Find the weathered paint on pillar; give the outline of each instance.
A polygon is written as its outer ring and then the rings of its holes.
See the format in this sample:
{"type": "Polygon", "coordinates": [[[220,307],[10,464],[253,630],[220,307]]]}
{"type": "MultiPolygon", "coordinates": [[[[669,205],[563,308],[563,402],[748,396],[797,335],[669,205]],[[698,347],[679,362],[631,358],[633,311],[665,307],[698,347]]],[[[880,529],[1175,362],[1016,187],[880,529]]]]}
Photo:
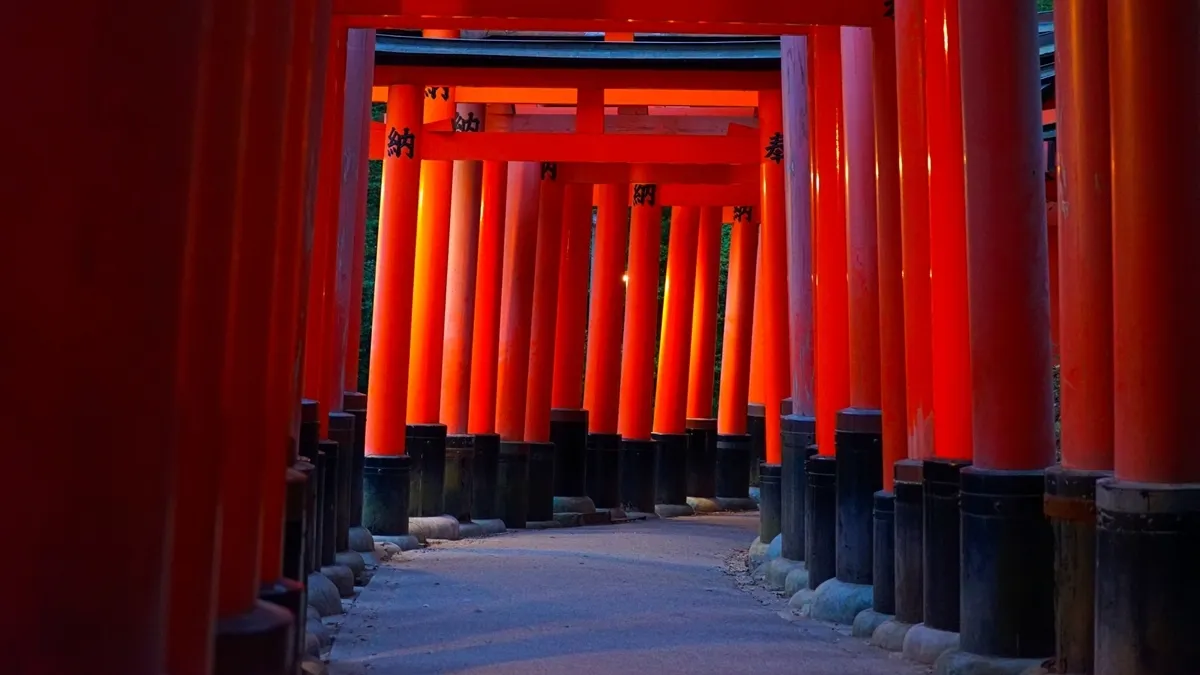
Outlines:
{"type": "Polygon", "coordinates": [[[820,355],[816,362],[816,401],[818,449],[821,454],[833,455],[835,418],[837,411],[845,408],[849,402],[849,357],[847,261],[847,237],[841,159],[843,153],[841,132],[842,96],[841,38],[839,27],[818,27],[813,31],[810,49],[813,85],[813,134],[816,264],[816,351],[820,355]]]}
{"type": "Polygon", "coordinates": [[[898,127],[897,114],[896,42],[895,24],[889,21],[872,27],[873,48],[875,159],[879,292],[880,370],[883,431],[883,489],[891,492],[895,462],[907,457],[907,414],[905,400],[905,338],[898,127]]]}
{"type": "MultiPolygon", "coordinates": [[[[252,4],[251,23],[282,27],[278,30],[253,32],[246,55],[248,90],[241,100],[241,128],[245,131],[238,155],[230,276],[224,358],[221,365],[221,406],[218,423],[221,429],[221,514],[218,598],[218,616],[224,619],[252,612],[260,589],[262,514],[265,501],[264,478],[269,445],[282,449],[285,438],[269,435],[268,357],[270,353],[270,307],[274,278],[272,266],[279,228],[278,197],[282,170],[282,124],[286,67],[290,49],[290,1],[266,0],[252,4]]],[[[282,489],[284,474],[281,461],[275,474],[278,486],[282,489]]]]}
{"type": "Polygon", "coordinates": [[[538,222],[540,164],[533,162],[511,162],[508,168],[505,248],[499,334],[495,431],[506,441],[523,441],[525,420],[538,222]]]}
{"type": "Polygon", "coordinates": [[[1055,12],[1058,167],[1057,171],[1059,255],[1061,462],[1067,469],[1104,470],[1113,468],[1113,376],[1112,169],[1110,148],[1108,15],[1106,5],[1077,0],[1060,0],[1055,12]]]}
{"type": "MultiPolygon", "coordinates": [[[[448,243],[446,305],[444,314],[443,355],[441,385],[440,421],[447,427],[447,434],[467,434],[470,400],[474,322],[480,230],[483,162],[462,160],[454,162],[448,243]]],[[[455,132],[473,133],[483,130],[485,108],[484,104],[458,104],[454,124],[455,132]]]]}
{"type": "Polygon", "coordinates": [[[481,209],[471,354],[470,407],[468,417],[468,432],[474,434],[493,433],[495,428],[496,397],[500,308],[502,303],[502,288],[508,170],[507,162],[484,161],[482,174],[481,209]]]}
{"type": "Polygon", "coordinates": [[[787,159],[783,129],[782,95],[780,90],[766,90],[759,93],[759,139],[763,154],[760,160],[760,201],[762,205],[762,218],[760,228],[760,288],[756,288],[756,295],[763,295],[762,340],[754,349],[763,352],[763,402],[766,408],[765,424],[766,434],[766,461],[770,464],[780,464],[782,455],[780,420],[781,401],[790,395],[790,364],[788,344],[787,231],[784,163],[787,159]]]}
{"type": "Polygon", "coordinates": [[[1114,311],[1115,473],[1118,480],[1163,483],[1200,483],[1200,455],[1194,451],[1195,405],[1200,374],[1200,359],[1195,348],[1200,338],[1200,317],[1191,308],[1200,291],[1196,257],[1200,247],[1200,191],[1200,134],[1195,125],[1200,116],[1200,62],[1195,58],[1197,9],[1188,3],[1160,7],[1148,14],[1144,3],[1117,0],[1109,3],[1109,54],[1111,94],[1114,311]],[[1163,86],[1162,73],[1171,72],[1171,86],[1163,86]]]}
{"type": "MultiPolygon", "coordinates": [[[[1059,272],[1059,259],[1060,255],[1059,244],[1058,211],[1056,202],[1048,201],[1045,216],[1047,224],[1047,233],[1049,264],[1050,324],[1051,354],[1053,365],[1059,365],[1060,315],[1061,311],[1058,299],[1060,295],[1059,272]]],[[[1053,194],[1047,194],[1047,201],[1051,198],[1053,194]]]]}
{"type": "Polygon", "coordinates": [[[653,425],[654,352],[657,336],[657,308],[658,264],[661,235],[662,208],[656,205],[657,186],[652,184],[634,184],[632,188],[632,204],[630,222],[628,280],[626,287],[625,321],[621,357],[621,372],[618,431],[623,439],[649,440],[653,425]]]}
{"type": "Polygon", "coordinates": [[[557,165],[553,163],[542,163],[540,169],[540,183],[533,292],[530,347],[524,430],[524,441],[545,443],[550,441],[550,418],[558,302],[558,285],[562,248],[564,185],[557,180],[557,165]]]}
{"type": "Polygon", "coordinates": [[[850,406],[875,410],[881,408],[878,261],[876,217],[875,152],[874,142],[872,49],[870,28],[842,27],[841,34],[844,116],[843,157],[846,185],[847,247],[849,302],[849,358],[850,406]]]}
{"type": "MultiPolygon", "coordinates": [[[[353,245],[349,253],[349,300],[347,306],[348,319],[343,380],[343,389],[348,392],[358,392],[361,338],[366,229],[366,220],[372,104],[371,95],[371,74],[366,79],[366,95],[357,97],[359,108],[352,113],[364,122],[358,125],[357,161],[362,165],[353,168],[355,179],[343,197],[343,203],[350,197],[353,208],[353,245]]],[[[350,100],[348,96],[347,101],[347,115],[351,114],[350,100]]],[[[367,67],[373,68],[373,56],[367,67]]]]}
{"type": "Polygon", "coordinates": [[[718,279],[723,224],[720,206],[701,207],[697,237],[696,273],[694,282],[687,406],[687,417],[695,419],[711,418],[714,414],[713,406],[718,279]]]}
{"type": "Polygon", "coordinates": [[[383,169],[377,251],[374,306],[365,448],[368,455],[404,455],[405,447],[409,349],[413,287],[413,262],[415,254],[419,189],[423,92],[419,86],[394,85],[389,88],[385,125],[387,140],[383,169]]]}
{"type": "Polygon", "coordinates": [[[814,360],[813,233],[813,176],[811,163],[808,50],[809,38],[802,36],[783,36],[781,40],[781,51],[786,207],[787,287],[790,370],[790,392],[794,414],[810,416],[815,414],[814,360]]]}
{"type": "Polygon", "coordinates": [[[748,402],[752,320],[757,242],[759,229],[753,207],[738,208],[732,230],[728,273],[721,376],[720,381],[717,430],[720,435],[741,435],[746,433],[746,411],[748,402]]]}
{"type": "Polygon", "coordinates": [[[928,152],[925,109],[924,53],[924,0],[895,0],[897,109],[900,161],[899,166],[904,307],[904,349],[907,450],[908,457],[924,459],[933,456],[934,431],[932,369],[931,295],[928,152]]]}
{"type": "Polygon", "coordinates": [[[563,206],[563,233],[556,316],[553,386],[551,401],[553,409],[581,409],[583,405],[583,375],[585,355],[585,334],[587,323],[588,280],[591,261],[593,186],[589,184],[569,184],[565,187],[563,206]]]}
{"type": "MultiPolygon", "coordinates": [[[[421,182],[414,276],[414,290],[407,406],[408,422],[420,424],[438,423],[440,415],[442,365],[446,302],[451,201],[454,161],[422,161],[421,182]]],[[[454,119],[455,111],[454,86],[426,86],[423,118],[425,123],[454,119]]],[[[458,38],[458,31],[441,31],[427,30],[422,33],[427,38],[458,38]]]]}
{"type": "MultiPolygon", "coordinates": [[[[5,93],[7,122],[27,140],[8,144],[4,163],[22,170],[5,172],[4,224],[0,231],[0,281],[7,290],[5,317],[20,317],[21,330],[4,330],[0,359],[2,411],[7,445],[5,474],[23,508],[5,515],[6,548],[36,541],[70,523],[72,542],[90,551],[121,552],[96,555],[81,571],[77,555],[8,555],[4,573],[17,581],[6,590],[5,609],[21,611],[5,620],[6,670],[22,673],[79,673],[97,670],[130,675],[160,675],[163,671],[171,531],[171,475],[181,452],[177,394],[183,284],[193,201],[189,196],[203,125],[197,125],[205,17],[212,14],[209,2],[125,2],[119,10],[87,4],[19,3],[5,7],[2,48],[6,61],[24,63],[6,73],[5,93]],[[70,83],[70,105],[47,93],[51,83],[70,83]],[[119,45],[97,48],[97,39],[119,34],[119,45]],[[61,263],[48,275],[45,254],[51,252],[61,263]],[[76,578],[91,580],[82,596],[76,578]]],[[[228,218],[209,222],[213,227],[230,227],[228,218]]]]}
{"type": "Polygon", "coordinates": [[[962,84],[960,72],[958,11],[960,0],[926,0],[925,19],[926,102],[928,143],[931,284],[932,376],[935,419],[935,455],[942,458],[972,458],[971,360],[967,281],[967,251],[962,132],[962,84]]]}
{"type": "MultiPolygon", "coordinates": [[[[1045,216],[1046,206],[1042,165],[1041,108],[1034,7],[1020,3],[1010,4],[962,3],[962,101],[965,159],[970,305],[970,353],[973,411],[974,464],[979,468],[1010,470],[1043,469],[1055,462],[1049,319],[1048,261],[1045,216]]],[[[939,434],[945,419],[939,414],[939,434]]]]}
{"type": "Polygon", "coordinates": [[[614,365],[621,360],[622,326],[625,300],[626,246],[628,239],[628,203],[629,185],[599,185],[598,213],[592,271],[585,382],[584,407],[589,411],[589,432],[611,434],[618,431],[620,372],[614,365]]]}
{"type": "Polygon", "coordinates": [[[696,262],[700,213],[698,207],[672,207],[667,266],[664,290],[661,339],[659,345],[657,383],[655,390],[653,418],[653,432],[665,434],[682,434],[686,432],[688,375],[696,273],[696,262]]]}
{"type": "MultiPolygon", "coordinates": [[[[765,312],[764,306],[766,298],[762,280],[763,262],[762,229],[760,224],[757,240],[755,244],[756,250],[755,277],[753,311],[751,334],[751,343],[752,347],[750,369],[749,402],[762,404],[765,400],[764,358],[765,358],[763,317],[765,312]]],[[[755,215],[761,219],[761,211],[755,215]]]]}

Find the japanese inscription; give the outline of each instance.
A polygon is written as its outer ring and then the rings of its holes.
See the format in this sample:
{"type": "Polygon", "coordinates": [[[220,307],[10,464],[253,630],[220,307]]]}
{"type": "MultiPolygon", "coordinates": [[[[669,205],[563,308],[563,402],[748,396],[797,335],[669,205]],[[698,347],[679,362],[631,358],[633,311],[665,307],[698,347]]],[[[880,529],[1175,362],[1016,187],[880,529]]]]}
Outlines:
{"type": "Polygon", "coordinates": [[[402,134],[393,126],[387,136],[387,145],[386,156],[400,158],[403,152],[410,159],[414,157],[415,143],[415,135],[411,132],[409,127],[404,127],[402,134]]]}
{"type": "Polygon", "coordinates": [[[436,99],[439,89],[441,90],[442,100],[449,100],[449,87],[447,86],[441,87],[433,86],[425,88],[425,97],[431,99],[436,99]]]}
{"type": "Polygon", "coordinates": [[[557,164],[553,162],[541,162],[541,177],[544,181],[547,177],[551,180],[557,180],[557,164]]]}
{"type": "Polygon", "coordinates": [[[652,184],[634,184],[633,201],[635,205],[654,206],[656,197],[656,185],[652,184]]]}
{"type": "Polygon", "coordinates": [[[453,123],[453,127],[456,132],[478,132],[481,128],[481,119],[476,117],[474,112],[468,112],[466,118],[456,111],[453,123]]]}
{"type": "Polygon", "coordinates": [[[733,206],[733,222],[752,222],[753,216],[753,206],[743,205],[745,206],[733,206]]]}
{"type": "Polygon", "coordinates": [[[765,148],[765,158],[778,164],[782,162],[784,156],[783,137],[782,132],[775,132],[771,137],[768,144],[765,148]]]}

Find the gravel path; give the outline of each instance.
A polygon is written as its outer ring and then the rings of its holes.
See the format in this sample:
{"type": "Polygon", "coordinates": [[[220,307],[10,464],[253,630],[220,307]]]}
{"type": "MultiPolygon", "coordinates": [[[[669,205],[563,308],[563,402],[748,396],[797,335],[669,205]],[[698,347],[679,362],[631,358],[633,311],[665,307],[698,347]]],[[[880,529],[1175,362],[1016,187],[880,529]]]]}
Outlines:
{"type": "Polygon", "coordinates": [[[929,672],[849,636],[849,627],[834,627],[791,615],[783,599],[750,583],[743,552],[756,533],[757,514],[726,515],[509,534],[484,539],[442,543],[424,550],[404,553],[384,564],[354,603],[335,636],[330,666],[331,675],[388,675],[436,673],[474,673],[532,675],[543,673],[681,675],[772,673],[807,675],[912,675],[929,672]]]}

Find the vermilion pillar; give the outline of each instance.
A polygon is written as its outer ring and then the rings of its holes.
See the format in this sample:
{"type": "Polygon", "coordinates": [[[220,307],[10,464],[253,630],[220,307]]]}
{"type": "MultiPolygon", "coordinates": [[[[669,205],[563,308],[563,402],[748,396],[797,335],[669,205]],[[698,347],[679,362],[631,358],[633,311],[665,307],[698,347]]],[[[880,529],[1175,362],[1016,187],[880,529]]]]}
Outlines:
{"type": "Polygon", "coordinates": [[[1094,672],[1096,556],[1095,482],[1111,474],[1113,455],[1113,384],[1112,169],[1110,148],[1108,15],[1107,4],[1062,0],[1055,9],[1058,164],[1057,176],[1058,208],[1048,208],[1048,220],[1056,214],[1057,226],[1050,234],[1051,308],[1059,311],[1061,465],[1047,470],[1045,511],[1056,527],[1056,671],[1061,672],[1094,672]],[[1056,239],[1058,275],[1054,275],[1056,239]],[[1057,299],[1053,285],[1058,276],[1057,299]]]}
{"type": "Polygon", "coordinates": [[[938,458],[970,459],[972,455],[971,388],[971,369],[967,296],[967,274],[962,131],[962,118],[958,18],[960,0],[925,0],[925,75],[928,140],[931,304],[933,399],[936,418],[935,435],[935,453],[938,458]]]}
{"type": "Polygon", "coordinates": [[[212,669],[215,610],[221,461],[214,461],[209,449],[221,446],[222,427],[215,423],[221,412],[221,364],[224,357],[233,231],[231,226],[235,209],[237,143],[243,118],[240,114],[248,43],[245,28],[251,9],[246,3],[225,3],[213,9],[216,28],[203,45],[196,128],[191,137],[194,167],[186,194],[188,212],[180,310],[180,344],[174,404],[178,407],[179,445],[171,488],[174,499],[174,536],[171,545],[166,654],[168,668],[183,675],[208,675],[212,669]]]}
{"type": "Polygon", "coordinates": [[[713,402],[717,300],[717,288],[722,232],[721,207],[702,207],[700,213],[697,239],[696,272],[693,301],[687,408],[687,418],[692,419],[707,419],[713,416],[713,402]]]}
{"type": "Polygon", "coordinates": [[[781,456],[780,403],[790,395],[790,367],[788,343],[787,233],[784,175],[786,157],[782,115],[782,98],[780,90],[766,90],[759,94],[759,140],[764,152],[760,162],[760,180],[762,219],[760,228],[761,272],[759,276],[761,287],[755,290],[763,296],[763,342],[756,347],[764,353],[764,402],[766,410],[766,463],[779,464],[781,456]]]}
{"type": "Polygon", "coordinates": [[[497,356],[503,268],[508,169],[505,162],[483,162],[481,208],[472,341],[470,404],[468,420],[468,432],[475,435],[495,433],[495,419],[497,356]]]}
{"type": "MultiPolygon", "coordinates": [[[[75,584],[13,583],[5,607],[24,608],[19,616],[5,619],[8,669],[34,675],[85,672],[101,663],[106,671],[142,675],[160,675],[164,667],[168,551],[171,540],[171,470],[180,451],[177,391],[183,285],[191,183],[203,123],[197,119],[206,106],[200,99],[203,20],[212,11],[208,2],[136,2],[112,13],[90,5],[19,4],[6,8],[1,51],[9,62],[26,62],[7,77],[6,94],[26,103],[6,108],[5,121],[29,136],[5,149],[5,163],[22,170],[6,172],[4,227],[0,229],[0,283],[13,290],[6,309],[21,319],[22,329],[5,331],[0,350],[4,426],[11,450],[6,476],[20,486],[8,501],[23,503],[22,514],[6,517],[5,534],[15,542],[32,542],[71,523],[74,541],[92,551],[121,551],[121,555],[97,555],[86,573],[104,581],[89,585],[84,603],[75,584]],[[88,107],[87,149],[106,161],[62,161],[79,154],[79,136],[53,131],[80,126],[79,109],[47,95],[48,82],[72,82],[71,97],[88,107]],[[56,251],[63,264],[47,276],[45,259],[34,251],[56,251]],[[112,48],[111,35],[121,35],[120,48],[112,48]],[[162,105],[179,114],[164,119],[162,105]],[[74,626],[105,626],[103,630],[79,630],[74,626]]],[[[18,579],[71,579],[81,573],[74,556],[7,556],[4,572],[18,579]]],[[[217,219],[211,225],[229,227],[229,219],[217,219]]]]}
{"type": "Polygon", "coordinates": [[[564,185],[557,180],[557,165],[543,162],[540,169],[541,183],[539,195],[535,274],[533,285],[529,362],[524,429],[524,439],[530,447],[528,520],[544,522],[553,520],[554,482],[554,446],[551,442],[551,408],[560,262],[562,249],[563,207],[564,185]]]}
{"type": "Polygon", "coordinates": [[[1047,237],[1036,9],[1031,3],[984,4],[960,3],[962,104],[965,153],[974,465],[961,472],[962,599],[961,662],[1006,658],[1042,659],[1054,652],[1053,551],[1051,530],[1040,508],[1044,492],[1044,469],[1055,462],[1054,422],[1051,377],[1047,237]]]}
{"type": "Polygon", "coordinates": [[[666,276],[664,282],[661,338],[659,345],[653,416],[653,437],[658,443],[655,467],[655,509],[661,516],[690,515],[693,509],[687,505],[687,479],[688,437],[686,433],[689,360],[696,274],[696,264],[700,211],[698,207],[677,206],[672,208],[666,276]]]}
{"type": "MultiPolygon", "coordinates": [[[[444,323],[445,319],[451,202],[454,161],[422,161],[416,256],[414,263],[414,288],[407,410],[408,424],[437,424],[441,397],[437,393],[441,385],[444,323]]],[[[426,88],[423,121],[427,123],[453,119],[456,112],[453,87],[431,86],[426,88]]],[[[427,30],[422,33],[427,38],[458,38],[458,31],[441,31],[427,30]]]]}
{"type": "Polygon", "coordinates": [[[387,111],[385,119],[386,142],[384,158],[377,253],[366,437],[366,466],[364,477],[363,526],[378,535],[406,535],[408,526],[408,478],[409,461],[405,456],[405,446],[409,348],[420,168],[420,131],[422,115],[423,93],[420,87],[408,85],[389,86],[387,111]]]}
{"type": "MultiPolygon", "coordinates": [[[[749,479],[750,485],[757,488],[760,484],[760,463],[766,459],[766,372],[766,312],[767,297],[763,280],[763,250],[762,239],[763,235],[761,221],[756,244],[755,285],[751,334],[751,351],[749,395],[746,432],[750,438],[749,479]]],[[[754,214],[761,220],[762,214],[761,209],[754,214]]]]}
{"type": "Polygon", "coordinates": [[[658,262],[661,233],[662,208],[656,205],[656,184],[634,184],[632,188],[632,204],[630,220],[628,278],[626,285],[625,321],[621,354],[621,371],[618,430],[621,436],[621,500],[627,509],[648,513],[654,512],[654,474],[655,444],[651,439],[653,410],[654,368],[654,349],[657,338],[657,310],[658,262]]]}
{"type": "MultiPolygon", "coordinates": [[[[349,300],[347,308],[348,321],[346,339],[346,353],[344,367],[343,389],[347,392],[357,392],[359,388],[359,367],[361,347],[362,300],[365,258],[367,193],[369,171],[367,165],[370,152],[371,108],[370,86],[372,81],[369,76],[367,80],[368,93],[364,100],[358,101],[359,108],[354,115],[363,122],[358,125],[358,142],[353,182],[347,187],[353,187],[341,201],[354,209],[352,213],[354,225],[352,246],[349,250],[349,300]]],[[[347,104],[347,114],[350,114],[350,100],[347,104]]],[[[356,435],[363,431],[356,429],[356,435]]]]}
{"type": "Polygon", "coordinates": [[[1190,309],[1200,288],[1195,259],[1200,247],[1200,194],[1194,188],[1200,181],[1200,131],[1194,121],[1200,117],[1200,50],[1195,30],[1200,23],[1200,9],[1192,3],[1169,3],[1148,12],[1144,3],[1113,0],[1108,4],[1112,158],[1115,428],[1115,479],[1101,481],[1097,494],[1098,518],[1095,668],[1098,675],[1184,673],[1200,659],[1191,609],[1197,597],[1197,497],[1200,463],[1190,441],[1200,363],[1194,348],[1200,333],[1200,319],[1190,309]],[[1159,75],[1170,68],[1172,86],[1166,86],[1159,75]]]}
{"type": "Polygon", "coordinates": [[[836,412],[849,403],[849,394],[846,225],[842,177],[841,117],[842,111],[840,34],[838,29],[821,27],[814,30],[811,40],[814,111],[813,116],[813,174],[816,221],[815,231],[816,341],[817,439],[818,451],[824,455],[834,455],[834,429],[836,412]]]}
{"type": "Polygon", "coordinates": [[[748,464],[751,460],[750,441],[747,431],[745,414],[750,385],[751,343],[756,271],[755,267],[759,226],[754,207],[736,207],[730,247],[717,425],[715,492],[716,499],[740,500],[748,490],[748,464]]]}
{"type": "Polygon", "coordinates": [[[501,438],[497,484],[498,517],[511,527],[524,527],[527,519],[529,447],[524,440],[528,388],[532,311],[534,292],[539,205],[540,164],[532,162],[514,162],[509,165],[504,264],[498,357],[496,416],[496,431],[501,438]]]}

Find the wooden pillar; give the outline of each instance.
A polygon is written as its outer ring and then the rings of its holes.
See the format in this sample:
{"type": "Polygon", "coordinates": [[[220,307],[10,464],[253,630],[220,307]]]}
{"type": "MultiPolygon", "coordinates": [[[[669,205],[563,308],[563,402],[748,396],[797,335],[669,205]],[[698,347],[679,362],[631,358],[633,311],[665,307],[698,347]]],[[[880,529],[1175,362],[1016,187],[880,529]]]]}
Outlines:
{"type": "Polygon", "coordinates": [[[682,206],[672,208],[669,246],[662,315],[662,335],[659,347],[657,380],[654,402],[653,431],[659,434],[684,434],[687,414],[688,350],[682,346],[691,344],[692,315],[696,274],[697,241],[699,232],[699,208],[682,206]]]}
{"type": "Polygon", "coordinates": [[[557,181],[557,166],[552,163],[543,163],[540,168],[540,182],[533,289],[528,378],[524,427],[524,441],[546,443],[550,441],[550,416],[558,300],[558,286],[562,245],[564,184],[557,181]]]}
{"type": "Polygon", "coordinates": [[[746,433],[744,412],[749,392],[749,370],[751,355],[750,343],[755,274],[753,270],[757,252],[758,224],[752,212],[743,212],[733,225],[730,250],[720,387],[718,413],[718,433],[724,435],[742,435],[746,433]]]}
{"type": "MultiPolygon", "coordinates": [[[[755,245],[756,254],[753,311],[751,322],[751,344],[760,348],[752,348],[750,368],[749,402],[755,404],[763,404],[765,400],[764,358],[766,353],[764,335],[764,321],[766,297],[762,278],[763,260],[762,231],[760,222],[760,227],[755,245]]],[[[756,216],[761,219],[761,210],[756,216]]]]}
{"type": "MultiPolygon", "coordinates": [[[[83,603],[75,583],[36,584],[31,579],[73,579],[81,573],[75,555],[9,555],[4,570],[15,580],[5,602],[22,613],[6,621],[7,668],[20,673],[77,673],[96,668],[133,675],[160,675],[164,667],[171,532],[171,477],[180,450],[178,411],[180,341],[189,225],[196,222],[189,194],[197,166],[198,135],[210,128],[201,101],[204,17],[212,12],[209,2],[129,2],[118,12],[88,3],[56,4],[23,3],[6,7],[0,51],[9,63],[23,62],[6,77],[6,96],[24,103],[6,107],[5,121],[33,142],[16,141],[5,150],[5,164],[22,169],[5,173],[5,222],[0,239],[0,281],[11,293],[6,307],[23,327],[5,332],[0,357],[5,432],[12,451],[6,475],[17,487],[23,512],[6,517],[5,535],[15,542],[35,542],[71,523],[72,541],[84,550],[103,552],[89,563],[87,597],[83,603]],[[60,131],[81,126],[80,109],[86,109],[86,156],[105,158],[102,164],[81,159],[80,135],[60,131]],[[73,106],[48,93],[53,82],[70,82],[73,106]],[[62,264],[48,275],[44,253],[52,251],[62,264]]],[[[213,221],[213,227],[230,227],[227,219],[213,221]]],[[[207,577],[192,580],[201,586],[213,582],[207,577]]]]}
{"type": "Polygon", "coordinates": [[[759,277],[762,287],[756,289],[756,295],[763,295],[763,339],[755,351],[763,351],[765,423],[765,462],[779,465],[781,458],[780,413],[782,400],[790,395],[790,367],[788,343],[787,234],[785,187],[784,182],[786,155],[783,128],[782,95],[780,89],[759,92],[759,140],[764,152],[760,162],[760,181],[762,216],[760,228],[761,268],[759,277]]]}
{"type": "MultiPolygon", "coordinates": [[[[361,124],[355,124],[358,130],[358,142],[354,165],[347,165],[355,179],[346,183],[347,190],[342,199],[344,205],[353,207],[351,214],[354,226],[352,246],[349,250],[349,298],[346,309],[348,318],[346,338],[346,354],[343,369],[343,389],[347,392],[357,392],[359,388],[359,369],[361,346],[361,338],[366,229],[366,221],[372,105],[370,91],[372,78],[368,74],[366,81],[367,92],[365,96],[356,96],[357,108],[351,108],[351,98],[347,96],[347,115],[354,114],[356,120],[361,120],[361,124]]],[[[354,140],[347,136],[347,145],[354,140]]]]}
{"type": "Polygon", "coordinates": [[[720,207],[703,207],[700,212],[697,240],[696,271],[693,299],[687,409],[687,418],[692,419],[711,419],[714,413],[713,403],[717,301],[717,287],[723,226],[720,207]]]}
{"type": "Polygon", "coordinates": [[[813,175],[811,162],[808,51],[809,37],[785,36],[781,39],[783,124],[785,155],[787,286],[790,370],[792,408],[795,415],[811,418],[815,413],[814,369],[813,224],[813,175]]]}
{"type": "Polygon", "coordinates": [[[816,219],[816,352],[821,355],[817,361],[816,380],[817,400],[817,450],[824,455],[834,455],[834,430],[836,413],[849,402],[848,332],[846,226],[844,196],[842,191],[841,128],[842,108],[840,31],[835,27],[821,27],[814,30],[811,41],[811,49],[814,108],[813,117],[814,192],[816,219]]]}
{"type": "Polygon", "coordinates": [[[564,191],[562,248],[558,282],[553,383],[551,402],[553,408],[577,410],[583,408],[583,380],[587,318],[588,278],[591,261],[592,225],[592,184],[568,184],[564,191]]]}
{"type": "Polygon", "coordinates": [[[628,238],[628,186],[620,185],[599,185],[598,216],[593,258],[585,383],[584,406],[589,412],[589,433],[614,434],[618,432],[620,372],[614,365],[621,359],[621,340],[626,288],[626,249],[628,238]]]}
{"type": "Polygon", "coordinates": [[[623,439],[649,440],[652,429],[653,403],[651,396],[654,384],[654,346],[657,340],[657,310],[658,260],[661,232],[662,208],[656,205],[656,186],[652,184],[635,184],[633,188],[633,206],[631,210],[628,275],[624,333],[621,357],[621,378],[618,429],[623,439]]]}
{"type": "MultiPolygon", "coordinates": [[[[444,315],[443,354],[441,383],[440,421],[447,426],[447,434],[466,434],[468,430],[473,345],[482,198],[483,162],[463,160],[454,162],[449,227],[446,304],[444,315]]],[[[453,126],[456,132],[474,133],[482,130],[485,119],[485,106],[481,104],[458,104],[453,126]]]]}
{"type": "Polygon", "coordinates": [[[1115,429],[1114,459],[1115,479],[1101,481],[1097,496],[1098,510],[1095,666],[1097,675],[1185,673],[1200,659],[1192,613],[1197,597],[1197,485],[1200,481],[1200,463],[1189,442],[1200,362],[1195,350],[1200,321],[1190,308],[1200,287],[1195,264],[1200,238],[1194,224],[1200,220],[1200,194],[1193,189],[1200,179],[1200,131],[1194,123],[1200,114],[1200,61],[1195,30],[1200,21],[1200,9],[1193,3],[1167,3],[1148,12],[1145,3],[1112,0],[1108,7],[1112,158],[1115,429]],[[1151,75],[1170,68],[1172,87],[1151,75]]]}
{"type": "Polygon", "coordinates": [[[472,434],[494,433],[495,427],[499,327],[502,287],[508,171],[507,162],[483,162],[479,248],[475,290],[474,321],[471,350],[471,363],[470,406],[468,418],[468,432],[472,434]]]}

